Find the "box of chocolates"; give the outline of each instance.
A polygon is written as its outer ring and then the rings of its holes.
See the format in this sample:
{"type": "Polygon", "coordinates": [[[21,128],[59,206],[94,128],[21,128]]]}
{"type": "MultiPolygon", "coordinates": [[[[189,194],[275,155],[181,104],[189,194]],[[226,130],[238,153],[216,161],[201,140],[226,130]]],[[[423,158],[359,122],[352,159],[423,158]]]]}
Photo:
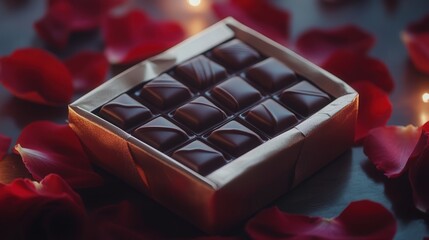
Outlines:
{"type": "Polygon", "coordinates": [[[223,232],[238,225],[261,208],[266,206],[337,157],[352,145],[358,98],[357,93],[344,82],[307,61],[288,49],[274,42],[231,18],[227,18],[161,54],[135,65],[76,101],[69,106],[69,121],[71,126],[94,156],[97,164],[129,183],[172,211],[209,233],[223,232]]]}

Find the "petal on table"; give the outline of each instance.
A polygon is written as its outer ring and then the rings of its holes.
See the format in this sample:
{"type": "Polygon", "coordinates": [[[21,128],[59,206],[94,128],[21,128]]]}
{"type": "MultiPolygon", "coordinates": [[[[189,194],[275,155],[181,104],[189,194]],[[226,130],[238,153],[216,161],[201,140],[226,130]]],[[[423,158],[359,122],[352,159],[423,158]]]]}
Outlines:
{"type": "Polygon", "coordinates": [[[89,1],[85,0],[48,0],[48,8],[44,16],[36,22],[34,26],[40,37],[53,46],[59,48],[64,48],[67,44],[71,33],[91,30],[100,26],[101,22],[109,13],[113,8],[125,2],[125,0],[93,0],[89,1]]]}
{"type": "Polygon", "coordinates": [[[391,92],[394,87],[394,83],[389,71],[385,64],[379,60],[355,51],[351,51],[341,50],[334,53],[322,64],[322,68],[332,73],[344,81],[350,84],[362,81],[369,81],[377,86],[387,92],[391,92]]]}
{"type": "Polygon", "coordinates": [[[72,75],[73,81],[74,90],[78,92],[85,92],[91,90],[99,85],[104,82],[108,73],[109,69],[109,64],[104,54],[90,51],[83,51],[74,55],[68,59],[64,61],[65,65],[69,70],[72,75]]]}
{"type": "Polygon", "coordinates": [[[381,204],[367,200],[353,202],[337,217],[330,219],[300,215],[296,215],[282,212],[277,208],[270,208],[261,212],[248,222],[246,226],[246,231],[251,239],[346,239],[392,239],[396,231],[396,222],[394,216],[385,208],[381,204]]]}
{"type": "Polygon", "coordinates": [[[6,155],[10,146],[12,140],[11,138],[6,136],[2,134],[0,134],[0,160],[6,155]]]}
{"type": "Polygon", "coordinates": [[[308,30],[300,35],[296,42],[295,46],[297,51],[298,52],[313,62],[320,65],[326,61],[329,56],[339,50],[344,50],[355,51],[361,53],[367,53],[373,46],[375,42],[375,37],[368,32],[354,25],[347,25],[330,29],[322,29],[316,28],[308,30]]]}
{"type": "Polygon", "coordinates": [[[106,45],[105,54],[109,62],[115,64],[127,64],[136,62],[147,58],[157,54],[175,45],[184,39],[184,29],[177,22],[171,21],[157,21],[150,19],[143,11],[135,10],[119,16],[110,16],[105,22],[103,26],[103,34],[106,45]]]}
{"type": "Polygon", "coordinates": [[[81,144],[78,138],[68,125],[61,125],[46,121],[41,121],[32,123],[24,128],[19,136],[15,147],[15,151],[20,154],[26,167],[35,179],[40,180],[50,173],[54,173],[59,175],[67,181],[72,187],[77,188],[91,187],[100,185],[102,182],[102,178],[91,169],[90,161],[81,144]]]}
{"type": "Polygon", "coordinates": [[[231,0],[223,2],[215,2],[212,7],[217,17],[221,19],[231,16],[246,25],[266,35],[272,39],[284,44],[288,38],[290,21],[290,15],[288,11],[279,8],[275,6],[267,0],[231,0]]]}
{"type": "Polygon", "coordinates": [[[67,183],[60,177],[54,174],[50,174],[39,182],[32,181],[28,179],[17,179],[9,184],[0,184],[0,223],[0,231],[2,234],[2,239],[82,239],[84,232],[84,227],[86,220],[86,216],[83,204],[79,195],[73,191],[67,183]]]}
{"type": "Polygon", "coordinates": [[[26,48],[17,50],[8,56],[0,58],[0,83],[11,93],[16,97],[41,104],[50,105],[65,105],[70,102],[73,94],[72,78],[68,70],[63,63],[54,56],[45,50],[33,48],[26,48]]]}
{"type": "Polygon", "coordinates": [[[387,94],[382,90],[372,83],[367,81],[363,81],[359,82],[355,82],[351,85],[359,94],[359,101],[358,116],[357,123],[355,131],[355,143],[360,143],[367,136],[369,131],[374,128],[379,127],[386,125],[391,115],[392,111],[392,105],[387,94]]]}
{"type": "Polygon", "coordinates": [[[407,168],[410,157],[416,147],[421,135],[421,129],[412,125],[406,126],[385,126],[372,129],[366,138],[365,138],[363,147],[365,153],[373,164],[388,177],[391,178],[400,176],[407,168]]]}
{"type": "Polygon", "coordinates": [[[417,209],[425,213],[429,213],[429,188],[428,190],[429,182],[429,147],[426,147],[422,152],[418,158],[412,161],[409,168],[409,179],[413,194],[414,205],[415,205],[417,209]]]}
{"type": "Polygon", "coordinates": [[[401,36],[402,40],[406,47],[409,55],[412,61],[416,68],[425,73],[429,74],[429,14],[421,19],[408,25],[402,33],[401,36]]]}

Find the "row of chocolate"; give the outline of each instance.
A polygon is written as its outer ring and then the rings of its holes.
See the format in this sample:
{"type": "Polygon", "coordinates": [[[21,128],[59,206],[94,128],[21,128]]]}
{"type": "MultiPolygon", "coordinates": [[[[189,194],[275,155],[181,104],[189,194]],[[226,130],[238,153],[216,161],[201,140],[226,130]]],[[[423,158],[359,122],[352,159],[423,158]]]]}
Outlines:
{"type": "Polygon", "coordinates": [[[271,138],[287,130],[328,104],[331,100],[330,96],[303,78],[298,76],[288,67],[274,58],[262,56],[259,52],[236,38],[216,47],[210,51],[180,64],[170,71],[144,83],[136,90],[123,94],[104,105],[98,112],[101,117],[121,128],[147,144],[164,153],[200,174],[205,175],[254,148],[271,138]]]}

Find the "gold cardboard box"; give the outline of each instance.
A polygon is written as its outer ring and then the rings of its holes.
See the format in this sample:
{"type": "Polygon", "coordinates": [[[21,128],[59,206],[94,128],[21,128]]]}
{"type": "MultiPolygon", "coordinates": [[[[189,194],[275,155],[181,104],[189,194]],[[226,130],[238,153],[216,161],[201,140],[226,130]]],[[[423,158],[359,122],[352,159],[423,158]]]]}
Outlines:
{"type": "Polygon", "coordinates": [[[215,233],[225,231],[237,225],[260,209],[266,206],[337,157],[353,145],[354,129],[357,116],[358,94],[350,87],[338,78],[314,65],[293,52],[231,18],[227,18],[166,51],[134,66],[105,83],[76,101],[69,106],[69,124],[96,158],[94,163],[114,174],[206,232],[215,233]],[[173,159],[146,144],[124,131],[96,115],[94,111],[119,95],[146,81],[150,80],[173,67],[214,47],[232,38],[238,38],[263,54],[276,58],[332,96],[334,101],[293,128],[279,135],[248,152],[206,176],[199,175],[173,159]]]}

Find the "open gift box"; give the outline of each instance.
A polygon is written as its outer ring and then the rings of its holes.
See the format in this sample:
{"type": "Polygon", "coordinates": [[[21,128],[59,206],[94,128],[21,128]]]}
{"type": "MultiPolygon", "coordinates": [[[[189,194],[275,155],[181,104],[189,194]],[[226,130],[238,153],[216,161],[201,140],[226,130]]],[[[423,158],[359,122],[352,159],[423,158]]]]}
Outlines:
{"type": "MultiPolygon", "coordinates": [[[[338,78],[314,65],[288,49],[232,19],[227,18],[168,50],[134,66],[105,83],[76,101],[69,106],[69,123],[83,143],[96,158],[94,162],[143,192],[161,204],[208,233],[222,232],[236,226],[260,209],[266,206],[337,157],[353,144],[354,130],[357,115],[358,95],[354,90],[338,78]],[[140,105],[152,114],[132,126],[122,126],[122,119],[116,122],[111,112],[121,104],[118,97],[125,94],[128,99],[122,106],[125,110],[127,104],[140,105]],[[188,89],[188,97],[173,99],[173,106],[164,106],[157,98],[164,93],[149,87],[150,83],[158,87],[168,80],[188,89]],[[266,85],[263,79],[278,70],[263,66],[266,61],[274,59],[294,74],[279,84],[272,79],[273,85],[266,85]],[[186,75],[195,64],[206,65],[200,68],[204,75],[222,72],[222,76],[200,88],[199,81],[186,81],[186,75]],[[153,133],[154,129],[164,128],[162,121],[173,125],[169,130],[184,132],[184,138],[173,143],[153,133]],[[197,129],[192,128],[193,117],[199,110],[189,106],[191,101],[193,105],[207,105],[223,114],[217,115],[207,111],[208,117],[196,117],[197,129]],[[205,158],[204,154],[188,161],[184,160],[192,151],[203,152],[208,149],[217,156],[205,158]],[[250,57],[248,51],[256,52],[257,57],[240,66],[234,64],[250,57]],[[261,108],[268,110],[272,122],[265,123],[261,108]],[[205,160],[219,162],[208,167],[200,162],[205,160]],[[204,55],[204,63],[191,61],[204,55]],[[239,50],[231,55],[237,41],[239,50]],[[239,137],[231,137],[236,131],[241,131],[239,137]],[[279,129],[271,127],[277,126],[277,119],[282,123],[279,129]],[[254,98],[248,96],[254,93],[258,96],[254,98]],[[302,87],[303,82],[311,87],[302,87]],[[326,102],[321,107],[319,101],[326,102]],[[204,146],[202,150],[194,146],[204,146]]],[[[279,74],[286,75],[287,70],[281,70],[279,74]]]]}

